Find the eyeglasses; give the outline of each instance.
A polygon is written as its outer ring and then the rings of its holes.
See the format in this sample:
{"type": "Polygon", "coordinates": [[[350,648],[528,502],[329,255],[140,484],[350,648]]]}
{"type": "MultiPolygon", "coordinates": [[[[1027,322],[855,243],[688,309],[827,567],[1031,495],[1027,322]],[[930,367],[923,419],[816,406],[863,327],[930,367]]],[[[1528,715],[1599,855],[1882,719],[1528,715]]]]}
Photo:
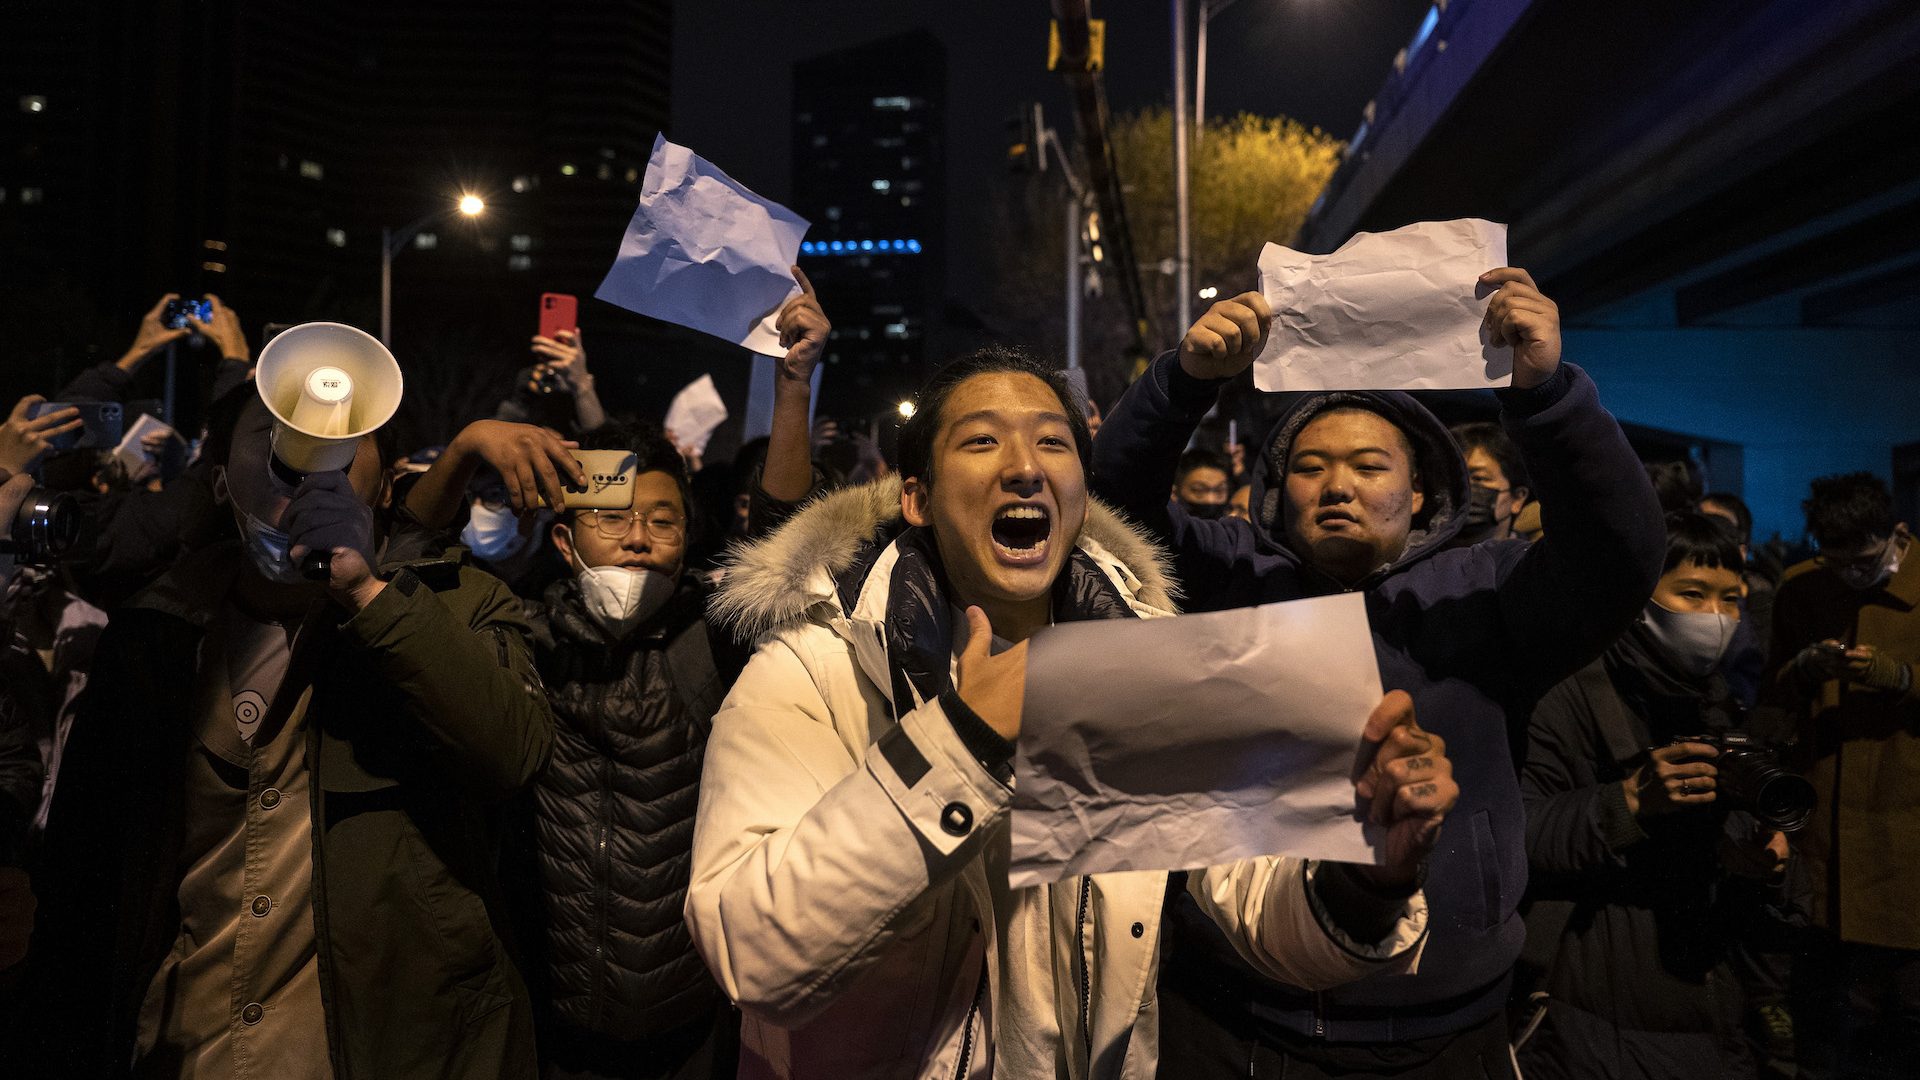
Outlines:
{"type": "Polygon", "coordinates": [[[1868,573],[1874,571],[1885,557],[1889,546],[1893,544],[1895,537],[1889,536],[1887,540],[1872,550],[1858,555],[1846,556],[1836,556],[1823,553],[1816,554],[1815,559],[1816,564],[1833,571],[1844,574],[1851,572],[1858,573],[1868,573]]]}
{"type": "Polygon", "coordinates": [[[647,535],[657,542],[671,542],[682,537],[685,526],[685,520],[662,511],[616,510],[591,510],[581,512],[579,522],[583,525],[589,525],[604,539],[617,541],[626,538],[632,530],[634,523],[643,519],[647,535]]]}

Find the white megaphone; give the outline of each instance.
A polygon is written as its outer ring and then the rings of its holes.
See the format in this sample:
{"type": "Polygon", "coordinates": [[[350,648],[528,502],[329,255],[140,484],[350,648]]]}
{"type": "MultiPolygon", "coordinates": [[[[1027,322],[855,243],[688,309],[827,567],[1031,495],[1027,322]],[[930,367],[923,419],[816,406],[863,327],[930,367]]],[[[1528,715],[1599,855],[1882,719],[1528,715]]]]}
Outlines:
{"type": "MultiPolygon", "coordinates": [[[[402,369],[386,347],[364,331],[340,323],[312,322],[293,326],[276,335],[261,351],[255,370],[256,389],[272,417],[270,468],[274,477],[292,489],[309,473],[347,469],[356,456],[361,439],[387,422],[397,410],[403,395],[402,369]]],[[[325,553],[310,554],[302,567],[307,576],[325,578],[328,569],[325,553]]]]}

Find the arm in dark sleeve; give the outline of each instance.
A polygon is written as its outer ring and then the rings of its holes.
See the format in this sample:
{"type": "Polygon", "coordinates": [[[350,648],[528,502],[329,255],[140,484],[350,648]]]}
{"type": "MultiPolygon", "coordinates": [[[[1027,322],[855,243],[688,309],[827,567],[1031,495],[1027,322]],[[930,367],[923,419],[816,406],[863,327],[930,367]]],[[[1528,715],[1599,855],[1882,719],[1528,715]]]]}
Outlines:
{"type": "Polygon", "coordinates": [[[116,362],[108,361],[87,368],[62,388],[54,400],[62,402],[97,401],[123,401],[134,377],[134,372],[121,368],[116,362]]]}
{"type": "Polygon", "coordinates": [[[136,490],[83,500],[79,546],[63,561],[79,594],[90,603],[110,611],[159,576],[184,554],[226,536],[232,528],[231,515],[215,502],[207,469],[196,466],[158,492],[136,490]]]}
{"type": "Polygon", "coordinates": [[[1237,558],[1251,548],[1253,535],[1243,522],[1197,520],[1172,503],[1170,496],[1179,457],[1226,380],[1197,380],[1180,368],[1177,352],[1164,352],[1130,388],[1107,416],[1094,443],[1092,494],[1152,532],[1171,549],[1176,573],[1191,611],[1246,600],[1231,596],[1230,569],[1237,558]]]}
{"type": "Polygon", "coordinates": [[[490,798],[505,799],[517,793],[546,763],[553,741],[553,720],[527,641],[528,628],[516,598],[503,584],[479,571],[463,567],[460,588],[485,591],[470,622],[462,622],[439,596],[409,571],[403,569],[375,599],[342,626],[346,636],[364,650],[372,670],[400,691],[429,740],[448,756],[453,775],[490,798]]]}
{"type": "Polygon", "coordinates": [[[766,492],[761,482],[762,470],[756,470],[749,489],[749,509],[745,540],[757,540],[780,528],[804,505],[828,489],[828,483],[825,475],[816,465],[812,471],[811,485],[804,495],[793,501],[780,499],[766,492]]]}
{"type": "Polygon", "coordinates": [[[1498,586],[1506,654],[1525,677],[1524,691],[1539,694],[1591,661],[1627,627],[1648,601],[1661,572],[1665,541],[1664,520],[1645,471],[1616,420],[1601,405],[1593,382],[1580,368],[1563,362],[1549,381],[1531,389],[1500,391],[1504,425],[1520,446],[1548,518],[1546,535],[1526,551],[1498,586]]]}
{"type": "Polygon", "coordinates": [[[1647,837],[1628,807],[1619,782],[1593,783],[1590,741],[1581,737],[1581,717],[1588,714],[1564,685],[1548,693],[1537,706],[1528,727],[1527,754],[1519,778],[1526,815],[1526,838],[1530,870],[1544,878],[1582,878],[1604,873],[1622,865],[1618,854],[1647,837]]]}

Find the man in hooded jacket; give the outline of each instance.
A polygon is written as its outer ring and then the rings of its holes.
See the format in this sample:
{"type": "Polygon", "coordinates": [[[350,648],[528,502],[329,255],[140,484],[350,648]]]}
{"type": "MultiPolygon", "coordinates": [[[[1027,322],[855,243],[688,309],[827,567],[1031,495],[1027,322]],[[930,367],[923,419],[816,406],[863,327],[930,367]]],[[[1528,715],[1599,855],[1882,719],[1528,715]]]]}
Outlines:
{"type": "Polygon", "coordinates": [[[1325,993],[1267,979],[1248,969],[1184,900],[1170,909],[1163,993],[1165,1059],[1182,1061],[1178,1076],[1252,1075],[1498,1076],[1510,1071],[1503,1012],[1512,968],[1526,933],[1516,909],[1527,880],[1524,819],[1513,754],[1534,699],[1599,655],[1640,612],[1660,574],[1664,540],[1661,515],[1641,466],[1583,370],[1561,362],[1558,312],[1522,269],[1500,268],[1481,276],[1492,292],[1486,324],[1494,343],[1514,346],[1514,385],[1500,392],[1503,425],[1521,447],[1538,496],[1554,507],[1553,533],[1537,545],[1501,540],[1448,551],[1469,501],[1467,465],[1439,419],[1405,393],[1341,392],[1305,395],[1275,426],[1253,471],[1250,521],[1198,521],[1164,499],[1176,460],[1224,382],[1250,365],[1263,347],[1273,314],[1259,292],[1214,304],[1174,351],[1160,356],[1109,415],[1095,451],[1094,492],[1167,539],[1189,603],[1199,611],[1356,590],[1364,592],[1384,685],[1407,691],[1457,756],[1463,796],[1429,865],[1425,886],[1433,911],[1432,934],[1415,976],[1369,978],[1325,993]]]}
{"type": "MultiPolygon", "coordinates": [[[[714,719],[701,793],[686,914],[696,943],[724,988],[744,1010],[742,1077],[1151,1077],[1156,1059],[1155,973],[1165,873],[1111,873],[1022,890],[1007,889],[1011,757],[1020,722],[1026,637],[1050,622],[1170,615],[1172,588],[1154,546],[1085,494],[1086,417],[1064,376],[1018,353],[989,348],[946,367],[923,392],[899,442],[901,477],[823,496],[730,564],[713,612],[762,644],[714,719]]],[[[1194,873],[1189,884],[1198,904],[1263,972],[1320,987],[1403,963],[1422,932],[1416,869],[1453,797],[1443,745],[1412,726],[1405,698],[1394,694],[1369,721],[1368,738],[1385,740],[1374,768],[1398,787],[1360,789],[1395,816],[1385,865],[1376,869],[1266,857],[1194,873]]],[[[1178,686],[1154,707],[1179,722],[1178,686]]]]}

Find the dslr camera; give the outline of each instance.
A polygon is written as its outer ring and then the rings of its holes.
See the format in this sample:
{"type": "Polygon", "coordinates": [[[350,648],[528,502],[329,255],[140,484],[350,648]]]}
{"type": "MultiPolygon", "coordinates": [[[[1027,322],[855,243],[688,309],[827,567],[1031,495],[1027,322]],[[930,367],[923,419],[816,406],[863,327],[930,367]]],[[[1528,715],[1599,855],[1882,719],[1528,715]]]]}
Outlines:
{"type": "Polygon", "coordinates": [[[1748,811],[1768,827],[1783,832],[1796,832],[1806,825],[1817,803],[1816,791],[1806,779],[1779,766],[1777,752],[1741,732],[1723,731],[1715,733],[1679,736],[1673,741],[1701,743],[1714,746],[1720,753],[1712,762],[1717,770],[1717,802],[1722,809],[1748,811]]]}
{"type": "Polygon", "coordinates": [[[36,485],[16,513],[7,538],[0,541],[0,554],[11,554],[18,564],[49,567],[73,547],[80,529],[80,515],[73,496],[36,485]]]}

